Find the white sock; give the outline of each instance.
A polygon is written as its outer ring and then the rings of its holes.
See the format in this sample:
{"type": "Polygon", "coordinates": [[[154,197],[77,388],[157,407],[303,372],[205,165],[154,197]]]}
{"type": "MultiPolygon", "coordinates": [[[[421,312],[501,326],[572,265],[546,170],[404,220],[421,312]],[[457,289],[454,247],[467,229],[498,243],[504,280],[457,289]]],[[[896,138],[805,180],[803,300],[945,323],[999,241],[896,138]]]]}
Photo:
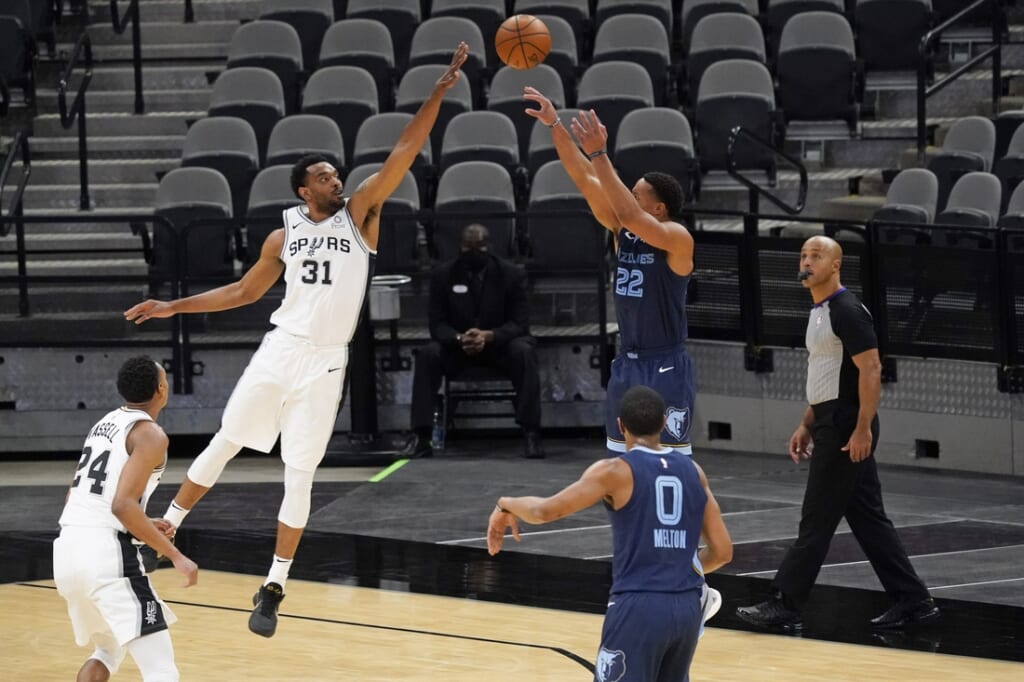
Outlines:
{"type": "Polygon", "coordinates": [[[266,585],[272,582],[279,584],[283,589],[287,581],[289,572],[294,559],[285,559],[275,554],[272,565],[267,578],[263,584],[266,585]]]}
{"type": "Polygon", "coordinates": [[[190,510],[182,508],[172,500],[163,518],[173,524],[175,528],[179,528],[188,514],[190,510]]]}

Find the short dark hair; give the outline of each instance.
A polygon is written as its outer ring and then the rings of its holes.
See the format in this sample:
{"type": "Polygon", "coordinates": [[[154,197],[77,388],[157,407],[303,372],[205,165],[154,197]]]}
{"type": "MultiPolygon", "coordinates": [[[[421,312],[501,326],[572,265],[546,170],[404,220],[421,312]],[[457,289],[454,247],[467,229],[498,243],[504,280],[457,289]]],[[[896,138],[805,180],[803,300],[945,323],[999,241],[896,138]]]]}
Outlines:
{"type": "Polygon", "coordinates": [[[117,378],[117,388],[122,397],[129,403],[145,403],[153,397],[159,387],[160,379],[159,368],[156,362],[149,356],[134,356],[125,361],[119,370],[117,378]]]}
{"type": "Polygon", "coordinates": [[[290,180],[292,189],[296,196],[301,197],[298,192],[299,188],[304,186],[308,175],[308,167],[323,162],[331,163],[330,159],[323,154],[316,153],[304,155],[296,161],[291,170],[290,180]]]}
{"type": "Polygon", "coordinates": [[[653,171],[643,174],[643,179],[651,185],[658,200],[666,205],[667,213],[670,218],[677,218],[682,211],[685,201],[685,193],[681,185],[673,176],[660,172],[653,171]]]}
{"type": "Polygon", "coordinates": [[[633,386],[625,392],[619,404],[619,417],[622,422],[622,426],[634,436],[654,436],[660,434],[664,425],[665,403],[661,396],[651,388],[644,386],[633,386]]]}

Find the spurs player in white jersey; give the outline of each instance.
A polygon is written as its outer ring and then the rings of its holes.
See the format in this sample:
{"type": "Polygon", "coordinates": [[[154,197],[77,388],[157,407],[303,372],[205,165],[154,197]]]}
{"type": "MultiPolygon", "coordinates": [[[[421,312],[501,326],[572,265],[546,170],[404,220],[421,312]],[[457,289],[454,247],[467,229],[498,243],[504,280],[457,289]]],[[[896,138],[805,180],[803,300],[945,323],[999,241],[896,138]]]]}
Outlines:
{"type": "Polygon", "coordinates": [[[145,514],[146,502],[159,481],[166,463],[167,437],[154,421],[167,402],[168,388],[165,371],[150,358],[141,356],[128,359],[119,370],[116,386],[127,403],[106,415],[90,429],[60,519],[61,533],[54,543],[53,564],[56,587],[66,601],[77,645],[95,648],[77,675],[78,682],[104,682],[117,671],[126,653],[131,653],[146,682],[171,682],[179,679],[167,626],[177,619],[155,593],[142,566],[133,536],[168,558],[186,578],[185,587],[196,583],[198,567],[175,547],[166,536],[173,534],[173,526],[163,519],[148,519],[145,514]]]}
{"type": "Polygon", "coordinates": [[[176,528],[199,499],[213,486],[226,464],[244,445],[268,453],[280,432],[284,475],[284,495],[279,513],[275,555],[265,583],[256,594],[248,628],[255,633],[269,638],[276,630],[278,610],[291,564],[309,515],[312,480],[332,434],[347,362],[348,345],[357,323],[378,238],[381,206],[398,186],[429,137],[445,93],[457,82],[467,53],[467,44],[459,43],[449,66],[405,129],[380,170],[365,180],[346,201],[336,169],[324,157],[306,156],[292,167],[292,188],[306,204],[284,212],[284,227],[271,233],[263,244],[259,259],[239,281],[194,296],[167,302],[148,300],[127,310],[124,317],[137,323],[181,313],[215,312],[249,304],[261,298],[284,272],[287,294],[270,319],[277,327],[266,335],[226,405],[220,430],[193,463],[165,516],[176,528]]]}

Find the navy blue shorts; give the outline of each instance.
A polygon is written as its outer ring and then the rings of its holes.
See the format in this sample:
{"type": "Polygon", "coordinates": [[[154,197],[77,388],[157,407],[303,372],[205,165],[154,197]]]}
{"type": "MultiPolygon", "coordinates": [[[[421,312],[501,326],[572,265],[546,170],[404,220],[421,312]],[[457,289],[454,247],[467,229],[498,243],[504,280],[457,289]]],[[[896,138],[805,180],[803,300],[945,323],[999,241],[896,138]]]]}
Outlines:
{"type": "Polygon", "coordinates": [[[639,384],[652,388],[660,394],[666,403],[666,426],[661,437],[661,445],[675,450],[683,454],[691,455],[690,433],[695,395],[695,383],[693,362],[683,345],[678,348],[655,354],[635,354],[640,357],[631,357],[631,353],[621,353],[612,362],[605,405],[607,448],[616,453],[625,452],[623,436],[617,425],[619,404],[626,390],[639,384]]]}
{"type": "Polygon", "coordinates": [[[595,682],[677,682],[688,680],[688,672],[698,640],[702,619],[699,589],[680,593],[629,592],[611,596],[603,625],[601,643],[595,666],[595,682]]]}

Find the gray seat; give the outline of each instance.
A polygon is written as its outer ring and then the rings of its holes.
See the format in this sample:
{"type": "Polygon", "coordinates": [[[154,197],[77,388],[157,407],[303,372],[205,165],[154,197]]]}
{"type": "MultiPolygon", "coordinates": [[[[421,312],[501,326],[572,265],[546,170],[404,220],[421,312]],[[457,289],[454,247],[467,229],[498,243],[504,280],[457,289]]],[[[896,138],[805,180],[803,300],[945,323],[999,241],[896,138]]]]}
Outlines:
{"type": "Polygon", "coordinates": [[[575,270],[595,270],[601,268],[606,251],[608,232],[594,220],[586,201],[559,161],[552,161],[543,165],[535,175],[529,195],[527,219],[527,230],[531,256],[530,265],[539,269],[549,269],[559,272],[575,270]],[[545,215],[546,212],[559,212],[576,211],[579,215],[545,215]]]}
{"type": "Polygon", "coordinates": [[[793,17],[801,13],[814,11],[823,12],[833,12],[845,15],[846,10],[844,0],[769,0],[761,22],[765,28],[766,42],[773,47],[771,54],[775,54],[779,39],[788,21],[793,17]]]}
{"type": "Polygon", "coordinates": [[[325,116],[313,114],[297,114],[283,119],[273,128],[268,145],[267,166],[293,164],[304,155],[318,153],[328,157],[339,173],[343,174],[346,166],[343,139],[340,131],[334,120],[325,116]]]}
{"type": "Polygon", "coordinates": [[[574,31],[575,41],[581,57],[586,54],[588,46],[587,41],[590,31],[591,17],[589,0],[516,0],[514,4],[514,14],[526,14],[535,16],[544,15],[556,16],[565,20],[574,31]]]}
{"type": "Polygon", "coordinates": [[[601,27],[607,19],[624,14],[633,15],[644,15],[652,17],[661,23],[667,36],[671,36],[673,29],[673,0],[598,0],[594,13],[595,23],[599,32],[601,27]]]}
{"type": "Polygon", "coordinates": [[[758,17],[759,11],[758,0],[685,0],[678,17],[678,32],[684,54],[688,53],[693,31],[698,22],[707,15],[725,12],[733,12],[744,13],[754,17],[758,17]]]}
{"type": "Polygon", "coordinates": [[[473,111],[457,115],[450,122],[445,132],[438,167],[441,173],[455,164],[474,160],[495,162],[504,167],[512,174],[519,165],[519,146],[515,127],[506,115],[492,111],[473,111]]]}
{"type": "Polygon", "coordinates": [[[388,27],[395,50],[396,67],[403,71],[407,62],[412,35],[421,21],[421,9],[419,0],[389,0],[385,2],[378,0],[349,0],[346,16],[347,19],[357,18],[372,19],[380,22],[388,27]]]}
{"type": "Polygon", "coordinates": [[[432,239],[436,257],[443,262],[453,259],[459,254],[462,230],[469,222],[478,222],[486,226],[490,232],[492,253],[500,257],[511,256],[515,221],[514,215],[515,203],[512,179],[505,168],[495,163],[486,161],[469,161],[449,167],[440,177],[434,209],[435,217],[432,239]],[[485,214],[508,213],[508,217],[485,214]]]}
{"type": "MultiPolygon", "coordinates": [[[[998,221],[1001,203],[1001,185],[998,178],[990,173],[980,172],[970,172],[958,179],[951,190],[945,210],[938,214],[935,220],[936,224],[953,224],[968,227],[994,227],[998,221]]],[[[947,235],[947,243],[951,243],[950,238],[954,233],[950,231],[947,235]]]]}
{"type": "Polygon", "coordinates": [[[188,275],[196,277],[229,275],[233,273],[233,255],[231,249],[231,230],[228,226],[198,223],[189,229],[189,224],[202,220],[232,218],[232,203],[231,190],[227,180],[216,170],[203,167],[187,167],[170,170],[161,180],[157,189],[154,207],[156,215],[166,218],[175,228],[176,240],[163,229],[155,228],[153,238],[153,261],[150,266],[150,274],[167,277],[175,272],[176,249],[180,240],[185,239],[186,262],[183,267],[188,275]]]}
{"type": "MultiPolygon", "coordinates": [[[[433,90],[435,83],[448,67],[438,64],[426,64],[409,69],[400,81],[396,98],[396,111],[400,112],[415,113],[433,90]]],[[[431,140],[433,156],[439,156],[444,131],[449,121],[457,114],[473,110],[471,88],[466,78],[460,78],[448,91],[441,103],[437,119],[431,131],[431,140]]]]}
{"type": "Polygon", "coordinates": [[[232,36],[228,51],[227,69],[249,66],[268,69],[276,74],[280,82],[285,98],[286,114],[294,113],[298,108],[300,75],[303,70],[303,48],[299,35],[292,26],[282,21],[260,20],[243,24],[236,29],[232,36]]]}
{"type": "Polygon", "coordinates": [[[932,13],[931,0],[857,0],[854,13],[859,55],[868,70],[902,70],[917,69],[919,60],[919,47],[921,38],[929,29],[932,13]]]}
{"type": "Polygon", "coordinates": [[[999,221],[999,226],[1011,229],[1024,230],[1024,181],[1016,186],[1008,200],[1006,211],[999,221]]]}
{"type": "MultiPolygon", "coordinates": [[[[706,70],[698,90],[695,120],[697,132],[697,154],[702,168],[708,170],[727,170],[728,140],[732,129],[740,125],[773,146],[776,144],[774,118],[775,106],[773,82],[767,68],[762,64],[747,60],[724,60],[713,64],[706,70]]],[[[772,174],[774,167],[772,153],[750,143],[737,144],[735,159],[737,169],[763,169],[772,174]]]]}
{"type": "Polygon", "coordinates": [[[529,136],[535,119],[525,114],[524,110],[531,107],[523,98],[523,90],[525,86],[534,87],[550,99],[556,108],[563,108],[567,105],[562,86],[562,80],[553,68],[545,64],[541,64],[528,70],[519,70],[504,66],[493,77],[488,95],[487,109],[504,114],[513,124],[517,132],[517,137],[521,156],[525,155],[529,136]]]}
{"type": "MultiPolygon", "coordinates": [[[[372,116],[364,121],[357,132],[351,164],[354,167],[375,163],[382,163],[390,154],[405,128],[413,117],[411,113],[387,112],[372,116]]],[[[429,180],[433,177],[433,156],[430,143],[423,146],[412,166],[411,171],[421,192],[421,203],[425,200],[429,180]]]]}
{"type": "Polygon", "coordinates": [[[446,16],[428,19],[417,27],[413,36],[409,54],[408,67],[411,68],[425,64],[448,65],[455,49],[460,41],[466,42],[468,47],[467,58],[462,67],[463,76],[470,84],[474,102],[479,101],[481,96],[483,72],[487,61],[487,50],[481,29],[469,19],[459,16],[446,16]]]}
{"type": "MultiPolygon", "coordinates": [[[[551,130],[544,124],[531,118],[532,124],[526,155],[526,164],[529,176],[533,177],[542,166],[550,161],[558,159],[557,151],[552,140],[551,130]]],[[[558,114],[567,130],[571,132],[569,126],[572,117],[578,115],[579,111],[575,109],[559,109],[558,114]]]]}
{"type": "Polygon", "coordinates": [[[669,42],[669,35],[659,20],[647,15],[622,14],[610,17],[599,25],[595,40],[592,63],[625,61],[638,64],[644,68],[650,78],[656,104],[662,104],[669,99],[668,76],[670,59],[669,42]]]}
{"type": "MultiPolygon", "coordinates": [[[[875,212],[872,219],[877,222],[895,222],[927,224],[932,222],[936,212],[938,193],[938,180],[931,171],[923,168],[904,169],[894,178],[887,192],[883,206],[875,212]]],[[[895,226],[886,230],[901,229],[895,226]]]]}
{"type": "Polygon", "coordinates": [[[565,19],[554,15],[540,15],[536,17],[546,25],[551,35],[551,50],[542,64],[553,68],[561,78],[567,105],[573,104],[575,100],[577,73],[579,66],[579,50],[573,29],[565,19]]]}
{"type": "Polygon", "coordinates": [[[778,80],[779,105],[788,120],[845,120],[853,130],[858,119],[857,98],[858,70],[853,33],[845,17],[839,13],[814,11],[795,15],[785,26],[782,32],[775,69],[778,80]]]}
{"type": "Polygon", "coordinates": [[[395,58],[391,35],[385,25],[378,21],[367,19],[345,19],[334,23],[326,32],[322,41],[318,67],[332,66],[353,66],[366,70],[374,79],[378,94],[378,111],[387,111],[393,107],[395,58]]]}
{"type": "Polygon", "coordinates": [[[367,72],[355,66],[329,66],[317,70],[308,81],[303,93],[302,112],[306,114],[318,114],[328,117],[336,123],[344,141],[344,159],[350,159],[354,154],[355,141],[359,128],[366,119],[378,113],[379,98],[373,77],[367,72]]]}
{"type": "Polygon", "coordinates": [[[934,172],[939,180],[939,207],[944,206],[952,187],[958,178],[966,173],[974,171],[987,171],[991,169],[995,146],[995,126],[989,118],[978,116],[972,116],[958,119],[948,131],[943,143],[941,152],[929,160],[928,168],[934,172]]]}
{"type": "Polygon", "coordinates": [[[258,258],[264,241],[271,232],[283,226],[281,217],[284,210],[303,203],[291,189],[291,164],[267,166],[258,173],[251,187],[246,215],[247,225],[247,263],[254,263],[258,258]]]}
{"type": "Polygon", "coordinates": [[[647,172],[658,171],[666,173],[676,178],[684,188],[688,188],[689,199],[693,198],[695,184],[699,179],[699,169],[694,156],[694,146],[691,128],[687,119],[679,110],[671,108],[649,108],[634,110],[625,116],[620,126],[614,152],[615,166],[624,184],[631,188],[647,172]]]}
{"type": "Polygon", "coordinates": [[[1007,204],[1012,194],[1024,178],[1024,127],[1018,127],[1011,138],[1004,156],[994,163],[993,173],[1002,181],[1004,202],[1003,212],[1007,211],[1007,204]]]}
{"type": "Polygon", "coordinates": [[[691,105],[695,102],[701,79],[708,66],[718,61],[729,59],[748,59],[762,63],[766,63],[766,50],[761,28],[756,19],[746,14],[731,12],[708,14],[695,25],[686,62],[686,76],[685,89],[687,93],[686,99],[691,105]]]}
{"type": "Polygon", "coordinates": [[[259,150],[256,136],[251,126],[246,120],[235,117],[224,116],[197,120],[187,131],[184,142],[181,163],[183,167],[198,166],[217,170],[228,182],[233,200],[233,215],[244,214],[251,182],[260,168],[259,150]]]}
{"type": "Polygon", "coordinates": [[[232,116],[245,119],[252,127],[258,141],[261,161],[266,155],[266,145],[270,132],[279,119],[285,115],[285,107],[283,91],[278,77],[270,70],[258,67],[239,67],[225,70],[214,83],[208,112],[208,116],[232,116]]]}
{"type": "MultiPolygon", "coordinates": [[[[438,17],[455,17],[464,18],[475,24],[478,28],[483,40],[489,44],[493,43],[499,26],[506,16],[506,9],[505,0],[432,0],[430,15],[432,19],[438,17]]],[[[482,65],[497,66],[497,53],[492,49],[487,49],[480,52],[483,59],[482,65]]],[[[453,43],[448,47],[449,59],[452,51],[457,43],[453,43]]],[[[473,45],[469,46],[473,53],[473,45]]]]}
{"type": "Polygon", "coordinates": [[[316,65],[323,36],[330,25],[334,22],[335,16],[332,0],[263,0],[260,12],[259,19],[269,19],[287,23],[295,30],[301,42],[303,63],[309,71],[316,65]]]}
{"type": "Polygon", "coordinates": [[[594,109],[608,130],[608,148],[614,149],[616,133],[620,122],[625,115],[635,109],[654,106],[655,102],[653,86],[647,71],[643,67],[631,62],[612,61],[593,64],[585,71],[581,79],[577,94],[577,107],[582,110],[594,109]]]}
{"type": "MultiPolygon", "coordinates": [[[[381,209],[380,228],[374,270],[375,274],[390,274],[415,270],[418,264],[417,250],[418,230],[419,223],[415,218],[420,209],[419,190],[411,172],[407,171],[400,185],[385,201],[381,209]]],[[[345,180],[345,192],[348,197],[370,176],[380,170],[382,163],[373,163],[355,167],[345,180]]]]}

